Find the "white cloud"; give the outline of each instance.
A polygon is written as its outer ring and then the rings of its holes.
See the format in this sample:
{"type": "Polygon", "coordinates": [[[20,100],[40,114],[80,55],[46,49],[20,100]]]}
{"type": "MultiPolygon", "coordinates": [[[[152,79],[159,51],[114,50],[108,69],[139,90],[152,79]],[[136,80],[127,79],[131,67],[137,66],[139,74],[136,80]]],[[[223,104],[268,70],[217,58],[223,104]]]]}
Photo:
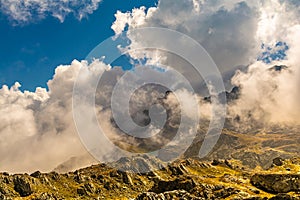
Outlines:
{"type": "MultiPolygon", "coordinates": [[[[222,0],[211,1],[207,0],[160,0],[157,6],[146,10],[142,7],[139,12],[135,8],[134,12],[126,13],[126,18],[122,18],[122,13],[116,14],[116,21],[113,27],[116,33],[120,33],[127,25],[129,30],[133,28],[150,26],[170,28],[186,34],[197,40],[210,54],[218,66],[221,72],[233,69],[240,65],[250,65],[249,69],[246,73],[240,72],[233,78],[232,83],[241,86],[243,90],[241,99],[234,105],[232,105],[229,109],[234,116],[238,115],[242,118],[247,118],[251,112],[251,120],[255,119],[264,123],[292,123],[299,122],[300,105],[297,100],[299,99],[299,69],[300,61],[298,56],[300,52],[299,43],[299,23],[300,9],[298,1],[290,0],[286,1],[274,0],[247,0],[243,1],[233,0],[226,1],[222,0]],[[261,45],[264,44],[268,47],[274,47],[278,41],[286,43],[289,47],[286,60],[278,63],[275,62],[267,64],[256,61],[258,57],[262,52],[261,45]],[[289,66],[289,70],[278,73],[273,73],[267,70],[276,64],[283,64],[289,66]],[[122,20],[122,26],[117,26],[119,20],[122,20]],[[138,13],[143,11],[144,15],[138,13]]],[[[146,56],[156,61],[160,57],[165,58],[162,62],[170,64],[181,63],[183,69],[189,69],[188,63],[182,63],[178,57],[157,51],[152,54],[150,53],[145,54],[131,53],[131,56],[135,58],[146,56]]],[[[133,49],[143,47],[145,41],[137,40],[129,35],[132,42],[130,46],[133,49]]],[[[193,82],[190,73],[184,73],[189,76],[189,80],[193,82]]],[[[199,81],[199,77],[195,77],[195,82],[199,81]]],[[[156,40],[160,40],[159,35],[156,40]]]]}
{"type": "MultiPolygon", "coordinates": [[[[196,40],[206,49],[222,72],[229,70],[241,65],[247,65],[255,61],[258,56],[261,52],[261,43],[272,46],[277,42],[285,39],[285,33],[287,28],[299,23],[299,7],[297,1],[289,0],[290,1],[269,0],[265,1],[261,0],[246,0],[242,1],[238,0],[217,0],[213,1],[205,0],[160,0],[157,7],[153,7],[146,10],[143,6],[139,9],[133,9],[132,12],[123,13],[119,12],[116,15],[116,20],[111,28],[118,34],[127,26],[130,31],[131,28],[144,27],[163,27],[172,29],[187,34],[196,40]]],[[[138,42],[133,41],[134,47],[138,47],[138,42]]],[[[161,39],[158,36],[157,40],[161,39]]]]}
{"type": "Polygon", "coordinates": [[[241,120],[245,122],[241,122],[237,123],[252,126],[251,120],[255,120],[257,122],[261,122],[264,126],[269,125],[289,125],[300,124],[299,118],[300,116],[300,105],[299,101],[300,95],[299,90],[300,92],[300,61],[299,57],[300,51],[300,24],[288,27],[281,37],[289,44],[289,48],[286,59],[281,61],[274,61],[268,64],[258,61],[249,66],[248,72],[237,72],[232,81],[234,85],[239,85],[242,89],[242,93],[240,99],[230,107],[229,112],[232,117],[239,115],[241,120]],[[269,70],[275,65],[283,65],[288,67],[287,69],[283,69],[280,71],[269,70]]]}
{"type": "MultiPolygon", "coordinates": [[[[249,63],[249,58],[254,57],[255,42],[255,38],[258,20],[256,11],[251,9],[247,3],[241,2],[236,4],[230,3],[222,3],[218,4],[219,1],[214,1],[170,0],[161,0],[157,7],[150,8],[146,11],[142,6],[139,10],[135,9],[130,13],[123,14],[118,12],[116,16],[116,21],[112,27],[116,33],[120,33],[126,25],[130,28],[153,26],[169,28],[186,34],[197,40],[201,44],[205,47],[222,71],[225,71],[235,66],[249,63]]],[[[158,36],[157,40],[161,39],[158,36]]]]}
{"type": "MultiPolygon", "coordinates": [[[[274,0],[246,0],[242,1],[238,0],[217,0],[213,1],[205,0],[160,0],[158,5],[147,10],[143,8],[135,9],[131,12],[127,12],[125,18],[123,13],[119,12],[116,16],[116,21],[112,27],[116,33],[120,33],[127,25],[129,30],[134,28],[151,26],[169,28],[186,34],[197,40],[210,54],[222,72],[233,69],[240,65],[250,66],[248,71],[237,73],[231,82],[242,87],[242,97],[235,105],[231,105],[229,109],[233,116],[239,115],[242,118],[249,118],[249,113],[251,113],[251,120],[256,120],[266,124],[279,123],[299,123],[300,104],[298,103],[300,87],[299,89],[299,69],[300,64],[299,55],[300,51],[299,40],[300,12],[299,1],[291,0],[286,1],[274,0]],[[288,46],[287,56],[285,61],[275,62],[268,64],[256,61],[258,57],[262,52],[261,45],[263,44],[269,47],[274,47],[278,41],[285,42],[288,46]],[[276,73],[267,70],[276,64],[289,66],[289,70],[276,73]]],[[[180,59],[162,52],[157,51],[153,53],[141,54],[135,52],[130,54],[133,58],[143,58],[145,55],[156,62],[158,58],[164,58],[161,62],[169,64],[180,63],[183,69],[189,69],[188,63],[183,63],[180,59]]],[[[145,41],[137,40],[129,34],[131,41],[131,49],[139,48],[145,46],[145,41]]],[[[185,73],[193,83],[190,73],[185,73]]],[[[156,36],[158,41],[160,40],[159,36],[156,36]]],[[[195,77],[198,81],[200,77],[195,77]]]]}
{"type": "MultiPolygon", "coordinates": [[[[73,156],[78,156],[85,155],[86,151],[80,141],[73,121],[72,104],[72,95],[74,82],[78,74],[80,68],[86,68],[87,74],[87,79],[91,79],[93,76],[97,76],[97,72],[107,68],[102,62],[96,62],[88,68],[86,62],[73,61],[71,65],[57,67],[53,79],[48,82],[49,91],[38,87],[35,92],[23,92],[19,90],[21,84],[17,83],[10,88],[4,85],[0,91],[0,111],[1,115],[0,120],[0,170],[12,172],[31,172],[38,169],[42,171],[50,171],[73,156]]],[[[91,158],[89,162],[95,162],[91,158]]]]}
{"type": "Polygon", "coordinates": [[[2,12],[8,15],[9,19],[16,23],[25,23],[34,20],[42,19],[49,14],[63,22],[66,16],[72,13],[76,18],[81,19],[94,12],[98,7],[101,0],[81,0],[83,1],[77,0],[0,0],[0,8],[2,12]]]}
{"type": "MultiPolygon", "coordinates": [[[[100,74],[105,73],[99,83],[96,93],[96,105],[97,117],[105,134],[110,136],[122,144],[130,141],[135,145],[139,145],[138,141],[132,138],[128,138],[123,135],[120,141],[120,131],[111,120],[111,98],[114,87],[116,83],[125,72],[118,67],[112,68],[100,61],[96,61],[89,65],[85,61],[79,62],[74,60],[71,65],[62,66],[58,66],[52,79],[48,81],[49,92],[41,88],[37,88],[35,92],[20,91],[20,84],[17,83],[10,88],[3,86],[0,92],[0,171],[19,172],[32,172],[36,170],[47,171],[51,171],[64,162],[68,167],[68,170],[95,163],[96,161],[90,156],[88,156],[87,151],[82,144],[74,123],[72,103],[73,87],[76,79],[84,87],[83,90],[88,93],[93,93],[94,89],[91,84],[94,80],[98,80],[100,74]],[[72,157],[81,158],[86,161],[81,165],[75,162],[74,166],[70,162],[65,163],[72,157]],[[77,79],[79,71],[82,73],[81,79],[77,79]]],[[[181,79],[170,72],[166,74],[152,69],[146,69],[142,67],[137,67],[135,71],[127,73],[131,81],[127,82],[125,81],[123,86],[125,87],[133,80],[139,79],[140,75],[143,74],[150,80],[159,80],[176,88],[181,79]]],[[[182,108],[184,117],[190,124],[194,118],[197,111],[192,100],[195,96],[184,90],[178,92],[180,100],[184,104],[182,108]]],[[[103,162],[120,158],[125,155],[114,149],[110,151],[108,150],[113,148],[109,142],[96,140],[96,146],[100,151],[104,150],[106,154],[101,154],[99,159],[103,162]]],[[[132,102],[130,105],[133,112],[140,111],[141,105],[149,103],[149,95],[156,99],[158,98],[158,91],[151,91],[148,95],[142,90],[131,97],[132,102]]],[[[86,126],[84,132],[79,134],[90,134],[95,129],[90,129],[91,120],[85,116],[83,111],[80,116],[80,122],[86,126]]],[[[186,140],[185,130],[190,130],[196,127],[182,126],[182,139],[186,140]]],[[[157,123],[149,127],[150,132],[159,132],[157,123]]],[[[126,97],[128,92],[124,90],[124,94],[119,92],[117,96],[119,100],[126,97]]],[[[94,105],[83,105],[85,109],[94,111],[94,105]]],[[[171,108],[173,105],[170,96],[165,100],[171,108]]],[[[178,109],[178,105],[174,103],[174,108],[178,109]]],[[[86,98],[85,93],[82,93],[82,98],[86,98]]],[[[144,118],[136,118],[142,122],[144,118]]],[[[98,135],[98,130],[94,133],[98,135]]],[[[164,91],[161,95],[165,96],[164,91]]],[[[146,109],[142,106],[142,110],[146,109]]],[[[178,116],[170,116],[175,118],[178,116]]]]}

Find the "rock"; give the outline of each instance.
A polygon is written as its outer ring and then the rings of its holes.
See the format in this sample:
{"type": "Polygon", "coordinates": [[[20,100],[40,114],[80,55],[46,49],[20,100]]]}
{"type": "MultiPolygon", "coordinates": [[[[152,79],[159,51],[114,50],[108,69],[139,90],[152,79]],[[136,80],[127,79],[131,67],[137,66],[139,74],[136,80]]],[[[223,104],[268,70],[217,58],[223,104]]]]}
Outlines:
{"type": "Polygon", "coordinates": [[[244,199],[252,197],[251,196],[251,195],[245,192],[242,192],[242,191],[238,193],[237,196],[238,198],[236,199],[244,199]]]}
{"type": "Polygon", "coordinates": [[[56,195],[45,193],[43,193],[37,197],[32,199],[33,200],[55,200],[60,199],[55,196],[56,195]]]}
{"type": "Polygon", "coordinates": [[[228,188],[223,188],[219,190],[213,191],[214,196],[218,199],[225,199],[230,196],[234,194],[237,194],[239,191],[240,193],[240,191],[230,187],[226,187],[228,188]]]}
{"type": "Polygon", "coordinates": [[[79,187],[78,189],[77,187],[77,194],[79,194],[81,196],[89,196],[91,194],[95,194],[97,191],[96,186],[95,188],[94,184],[90,183],[85,183],[84,185],[79,187]]]}
{"type": "Polygon", "coordinates": [[[183,179],[177,178],[174,180],[170,181],[160,180],[152,187],[150,191],[153,192],[158,193],[162,193],[167,191],[180,190],[180,189],[188,191],[192,190],[196,185],[193,179],[188,179],[190,178],[183,179]]]}
{"type": "Polygon", "coordinates": [[[256,194],[260,194],[260,191],[256,189],[250,189],[250,191],[256,194]]]}
{"type": "Polygon", "coordinates": [[[223,162],[219,160],[216,159],[215,158],[211,164],[214,166],[215,166],[223,164],[223,162]]]}
{"type": "Polygon", "coordinates": [[[128,174],[130,173],[123,172],[121,173],[122,179],[122,181],[126,184],[133,186],[133,182],[130,175],[128,174]]]}
{"type": "Polygon", "coordinates": [[[33,191],[29,182],[25,177],[17,176],[16,176],[14,180],[14,190],[19,193],[21,197],[26,197],[32,194],[33,192],[33,191]]]}
{"type": "Polygon", "coordinates": [[[104,184],[104,188],[108,190],[112,190],[118,187],[114,184],[110,182],[105,182],[104,184]]]}
{"type": "Polygon", "coordinates": [[[33,173],[29,176],[31,176],[35,178],[40,178],[42,174],[40,171],[37,171],[33,173]]]}
{"type": "MultiPolygon", "coordinates": [[[[300,165],[300,160],[295,159],[291,160],[287,158],[284,161],[285,168],[277,167],[261,172],[263,174],[253,174],[258,172],[251,169],[241,170],[243,165],[232,159],[223,158],[213,162],[219,166],[215,167],[203,160],[190,158],[188,159],[179,159],[171,163],[165,164],[166,167],[151,173],[139,173],[125,172],[114,168],[101,165],[96,165],[65,174],[36,172],[30,175],[26,174],[20,175],[8,175],[0,174],[0,199],[7,200],[20,198],[37,200],[76,199],[110,199],[114,197],[121,199],[129,198],[157,200],[182,199],[214,200],[221,199],[229,199],[238,200],[242,199],[255,200],[266,200],[271,197],[273,200],[282,199],[299,199],[300,193],[300,175],[296,170],[300,165]],[[290,173],[284,170],[287,166],[291,168],[290,173]]],[[[134,157],[134,165],[126,165],[130,163],[123,163],[128,167],[133,166],[133,169],[138,169],[140,165],[140,161],[145,159],[150,167],[155,166],[152,161],[140,156],[137,160],[134,157]]],[[[124,158],[123,162],[129,161],[124,158]]]]}
{"type": "Polygon", "coordinates": [[[279,194],[269,199],[270,200],[296,200],[300,198],[293,197],[287,194],[279,194]]]}
{"type": "Polygon", "coordinates": [[[172,175],[176,176],[185,174],[187,171],[185,167],[181,164],[178,166],[169,166],[169,168],[172,173],[172,175]]]}
{"type": "Polygon", "coordinates": [[[75,171],[74,180],[78,183],[82,183],[86,181],[86,177],[78,171],[75,171]]]}
{"type": "Polygon", "coordinates": [[[60,175],[56,172],[52,171],[54,172],[50,172],[49,175],[54,181],[56,181],[60,179],[60,175]]]}
{"type": "Polygon", "coordinates": [[[1,200],[4,199],[13,199],[8,197],[14,197],[16,196],[12,190],[4,184],[0,184],[0,198],[1,200]]]}
{"type": "Polygon", "coordinates": [[[153,192],[147,192],[140,194],[137,198],[136,196],[136,200],[156,200],[160,199],[158,194],[157,194],[153,192]]]}
{"type": "Polygon", "coordinates": [[[220,181],[227,183],[241,183],[241,181],[240,181],[236,178],[233,176],[229,174],[225,173],[221,178],[220,176],[220,181]]]}
{"type": "MultiPolygon", "coordinates": [[[[234,86],[231,91],[226,91],[225,93],[223,92],[219,93],[219,98],[223,97],[222,96],[223,94],[226,98],[226,101],[229,103],[234,101],[238,99],[240,96],[241,91],[240,87],[236,86],[234,86]]],[[[203,98],[204,101],[210,103],[212,102],[212,100],[211,96],[208,96],[203,98]]],[[[227,103],[225,102],[220,102],[223,103],[227,103]]]]}
{"type": "Polygon", "coordinates": [[[157,194],[153,192],[146,192],[139,195],[136,199],[137,200],[158,200],[175,199],[179,199],[186,200],[184,199],[195,200],[205,200],[205,198],[197,197],[191,194],[184,190],[176,190],[172,191],[166,192],[158,194],[157,194]]]}
{"type": "Polygon", "coordinates": [[[278,194],[276,193],[300,192],[300,175],[298,174],[257,174],[251,177],[251,184],[254,186],[267,192],[278,194]]]}
{"type": "Polygon", "coordinates": [[[230,162],[226,159],[225,158],[224,164],[228,167],[232,169],[233,169],[233,167],[230,162]]]}
{"type": "Polygon", "coordinates": [[[151,172],[155,169],[159,169],[163,168],[163,164],[160,160],[148,157],[149,156],[144,155],[141,155],[130,158],[122,158],[116,162],[113,166],[121,171],[130,172],[140,174],[146,174],[151,175],[151,172]]]}
{"type": "Polygon", "coordinates": [[[273,159],[273,164],[276,166],[281,166],[285,163],[283,161],[285,160],[279,157],[273,159]]]}
{"type": "Polygon", "coordinates": [[[229,161],[227,159],[223,160],[218,159],[214,159],[211,164],[213,166],[221,166],[226,167],[233,168],[233,167],[229,161]]]}
{"type": "Polygon", "coordinates": [[[87,196],[88,194],[84,187],[81,187],[77,189],[77,194],[79,194],[81,196],[87,196]]]}
{"type": "Polygon", "coordinates": [[[91,183],[88,183],[84,184],[84,186],[85,190],[89,193],[95,193],[96,191],[96,190],[95,186],[91,183]]]}

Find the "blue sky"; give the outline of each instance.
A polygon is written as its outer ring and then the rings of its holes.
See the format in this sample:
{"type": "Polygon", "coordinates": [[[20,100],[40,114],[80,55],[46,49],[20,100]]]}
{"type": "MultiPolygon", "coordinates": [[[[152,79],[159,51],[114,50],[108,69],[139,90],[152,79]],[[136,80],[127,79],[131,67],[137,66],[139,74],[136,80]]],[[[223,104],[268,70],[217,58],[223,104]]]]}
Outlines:
{"type": "Polygon", "coordinates": [[[13,25],[2,12],[0,15],[0,87],[5,84],[10,86],[17,81],[22,84],[22,90],[28,90],[33,91],[37,86],[46,87],[46,83],[53,76],[55,68],[61,64],[70,64],[73,59],[83,60],[94,47],[107,38],[114,35],[110,27],[115,20],[114,14],[119,10],[124,12],[129,11],[133,8],[143,6],[150,7],[156,4],[158,0],[104,0],[96,11],[80,21],[71,15],[68,15],[63,23],[51,16],[48,16],[44,19],[24,25],[13,25]]]}
{"type": "Polygon", "coordinates": [[[261,60],[266,63],[270,63],[273,61],[279,60],[283,60],[286,59],[286,53],[289,48],[289,46],[284,42],[277,42],[275,46],[276,47],[270,47],[263,44],[262,43],[261,49],[262,47],[263,53],[259,56],[258,60],[261,60]]]}

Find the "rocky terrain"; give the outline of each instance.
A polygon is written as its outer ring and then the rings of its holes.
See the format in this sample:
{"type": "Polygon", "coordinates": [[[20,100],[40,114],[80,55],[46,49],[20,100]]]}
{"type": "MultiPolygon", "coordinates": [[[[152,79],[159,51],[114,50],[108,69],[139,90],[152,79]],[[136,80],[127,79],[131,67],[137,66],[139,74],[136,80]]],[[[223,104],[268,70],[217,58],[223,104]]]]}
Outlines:
{"type": "MultiPolygon", "coordinates": [[[[221,136],[213,151],[206,157],[202,159],[196,158],[203,139],[201,133],[206,131],[201,129],[198,136],[182,158],[170,164],[164,163],[156,159],[145,156],[139,156],[132,158],[123,158],[116,162],[109,165],[105,164],[94,165],[86,168],[66,173],[59,172],[43,173],[37,172],[30,174],[19,174],[11,175],[7,173],[0,173],[0,199],[33,199],[37,200],[50,199],[135,199],[139,200],[174,199],[250,199],[256,200],[265,199],[279,200],[300,199],[300,160],[299,156],[300,146],[299,128],[274,127],[266,129],[257,128],[255,132],[240,132],[231,130],[228,125],[223,131],[221,136]],[[143,174],[142,171],[152,171],[143,174]],[[159,170],[154,170],[161,166],[159,170]]],[[[68,170],[65,164],[65,168],[56,168],[64,171],[68,170]]],[[[75,161],[80,162],[81,158],[75,161]]]]}
{"type": "MultiPolygon", "coordinates": [[[[202,160],[225,159],[230,160],[232,159],[241,161],[243,165],[253,169],[257,167],[260,167],[267,170],[271,165],[273,159],[277,157],[288,158],[299,157],[300,149],[299,141],[300,143],[299,127],[279,127],[257,128],[253,131],[249,131],[245,132],[232,130],[229,128],[224,128],[222,133],[212,152],[202,160]]],[[[202,137],[201,134],[194,140],[194,144],[186,151],[186,157],[190,157],[197,156],[203,140],[203,136],[206,130],[204,129],[199,132],[203,132],[202,137]]]]}
{"type": "Polygon", "coordinates": [[[55,172],[45,173],[36,172],[31,174],[22,174],[10,175],[7,173],[0,173],[0,199],[33,199],[37,200],[56,199],[135,199],[139,200],[172,199],[250,199],[256,200],[263,199],[300,199],[300,159],[295,158],[287,159],[278,158],[274,159],[269,169],[265,170],[258,168],[252,169],[242,165],[240,161],[234,160],[214,160],[211,162],[204,162],[193,158],[179,160],[158,170],[144,174],[138,173],[141,167],[153,168],[153,160],[145,156],[141,156],[130,159],[122,159],[114,164],[126,166],[127,172],[120,171],[103,164],[95,165],[87,168],[64,174],[59,174],[55,172]]]}

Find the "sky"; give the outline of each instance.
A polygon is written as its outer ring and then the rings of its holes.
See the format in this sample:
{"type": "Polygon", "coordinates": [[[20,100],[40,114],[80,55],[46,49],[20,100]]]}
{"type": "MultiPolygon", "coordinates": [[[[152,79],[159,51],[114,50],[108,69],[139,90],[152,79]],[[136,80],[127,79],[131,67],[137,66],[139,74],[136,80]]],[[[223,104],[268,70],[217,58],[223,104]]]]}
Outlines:
{"type": "MultiPolygon", "coordinates": [[[[1,35],[0,40],[0,86],[5,85],[11,86],[16,82],[20,82],[22,86],[20,90],[25,90],[34,91],[36,87],[42,87],[47,88],[47,81],[53,77],[55,68],[59,65],[71,63],[73,59],[83,60],[92,49],[101,42],[114,35],[114,31],[110,28],[115,20],[115,14],[119,11],[124,13],[143,6],[147,8],[157,5],[158,0],[128,0],[124,1],[120,0],[114,1],[103,1],[98,3],[98,8],[91,13],[79,20],[73,13],[64,16],[63,21],[61,18],[48,15],[41,17],[37,17],[37,21],[30,18],[24,20],[19,16],[11,17],[4,12],[0,12],[0,31],[1,35]]],[[[278,59],[284,59],[286,49],[280,49],[272,52],[273,47],[265,46],[261,45],[264,50],[257,58],[266,62],[278,59]]],[[[282,41],[277,41],[276,47],[282,46],[282,41]]],[[[129,63],[119,61],[118,65],[126,65],[129,63]]]]}
{"type": "Polygon", "coordinates": [[[22,86],[21,90],[27,90],[34,91],[36,87],[47,87],[47,81],[53,77],[55,68],[59,65],[71,63],[73,59],[83,60],[94,47],[104,40],[114,35],[114,31],[110,28],[115,20],[114,14],[119,10],[125,12],[141,6],[151,7],[157,3],[157,0],[115,0],[113,1],[104,1],[99,3],[99,8],[92,13],[79,20],[72,14],[67,15],[63,22],[56,18],[50,15],[45,16],[43,19],[39,19],[32,22],[14,21],[4,13],[0,11],[0,87],[3,85],[13,85],[16,81],[20,82],[22,86]]]}

